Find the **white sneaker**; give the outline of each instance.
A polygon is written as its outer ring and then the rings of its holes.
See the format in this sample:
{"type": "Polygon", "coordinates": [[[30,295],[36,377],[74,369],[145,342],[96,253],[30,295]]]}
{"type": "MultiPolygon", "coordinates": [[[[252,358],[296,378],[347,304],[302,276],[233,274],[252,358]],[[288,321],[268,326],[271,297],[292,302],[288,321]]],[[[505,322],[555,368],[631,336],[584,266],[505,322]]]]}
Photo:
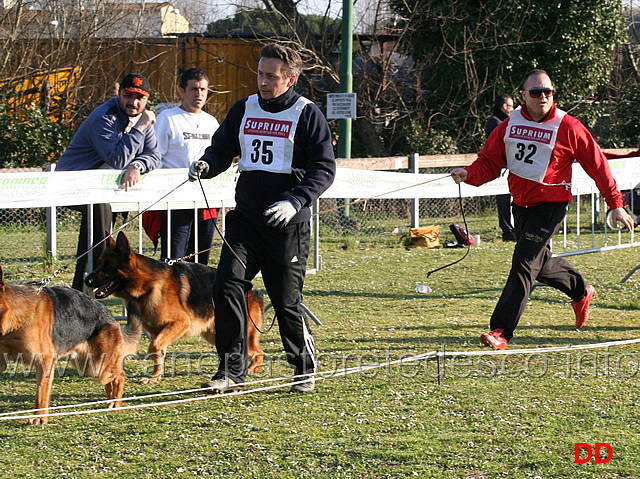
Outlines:
{"type": "Polygon", "coordinates": [[[309,393],[314,391],[315,387],[315,378],[311,376],[302,376],[294,379],[295,384],[291,386],[290,392],[303,393],[309,393]]]}
{"type": "Polygon", "coordinates": [[[202,388],[211,389],[214,394],[223,394],[223,393],[239,391],[243,389],[243,386],[236,383],[231,379],[225,377],[217,378],[214,377],[211,381],[206,382],[201,385],[202,388]]]}

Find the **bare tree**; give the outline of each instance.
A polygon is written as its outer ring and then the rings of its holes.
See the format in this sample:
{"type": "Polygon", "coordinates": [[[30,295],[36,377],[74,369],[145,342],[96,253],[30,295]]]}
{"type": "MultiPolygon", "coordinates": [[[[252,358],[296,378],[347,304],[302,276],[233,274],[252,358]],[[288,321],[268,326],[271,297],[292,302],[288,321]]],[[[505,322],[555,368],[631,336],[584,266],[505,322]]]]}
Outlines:
{"type": "MultiPolygon", "coordinates": [[[[394,47],[398,40],[388,28],[392,20],[386,0],[358,0],[356,11],[367,15],[354,14],[359,26],[359,33],[355,35],[354,54],[354,90],[358,96],[358,117],[353,124],[353,139],[352,154],[359,156],[387,156],[398,146],[393,137],[401,137],[402,124],[419,104],[420,98],[419,84],[410,59],[399,54],[394,47]]],[[[300,13],[310,11],[308,3],[290,0],[262,0],[265,21],[270,22],[269,33],[275,33],[279,40],[287,43],[301,53],[305,61],[306,68],[298,86],[304,95],[321,105],[325,103],[327,93],[340,91],[341,37],[340,21],[331,16],[337,11],[336,6],[342,4],[331,0],[325,3],[322,10],[314,15],[300,13]]],[[[266,43],[274,40],[273,35],[253,29],[254,35],[266,43]]],[[[255,1],[242,1],[238,8],[253,8],[255,1]]]]}
{"type": "MultiPolygon", "coordinates": [[[[143,62],[155,62],[156,71],[163,75],[162,60],[179,55],[180,50],[167,44],[165,50],[144,51],[149,39],[143,41],[135,37],[146,31],[145,16],[158,4],[145,0],[134,2],[117,2],[106,0],[41,0],[37,3],[26,0],[16,0],[11,8],[0,11],[0,77],[7,84],[41,73],[56,72],[76,66],[75,79],[76,91],[67,91],[68,98],[50,98],[61,103],[75,101],[73,111],[79,121],[98,103],[104,100],[104,92],[114,92],[115,83],[132,64],[143,66],[143,62]],[[130,52],[129,58],[123,58],[122,52],[130,52]],[[113,39],[114,35],[130,38],[113,39]]],[[[351,152],[356,156],[384,156],[395,151],[402,124],[419,104],[419,85],[411,72],[411,60],[398,54],[394,47],[396,39],[390,36],[387,0],[358,0],[355,6],[368,14],[356,38],[354,58],[354,88],[358,95],[358,117],[354,124],[354,147],[351,152]]],[[[300,14],[303,6],[305,12],[314,11],[310,0],[301,3],[290,0],[240,0],[234,7],[241,9],[257,9],[269,14],[263,17],[270,24],[266,31],[254,32],[255,37],[266,43],[276,38],[289,44],[302,54],[307,67],[298,85],[305,95],[322,106],[325,102],[327,93],[339,91],[340,80],[339,76],[341,39],[340,22],[334,16],[340,13],[341,2],[330,0],[323,4],[319,14],[300,14]]],[[[176,0],[175,7],[185,15],[191,12],[202,20],[208,15],[205,8],[221,6],[221,0],[176,0]]],[[[169,75],[178,76],[179,62],[173,61],[169,75]]],[[[50,79],[51,86],[55,89],[55,82],[50,79]]]]}
{"type": "Polygon", "coordinates": [[[173,3],[177,9],[185,15],[189,19],[192,28],[192,32],[199,33],[206,31],[208,24],[227,15],[231,15],[236,8],[228,2],[220,0],[175,0],[173,3]]]}
{"type": "Polygon", "coordinates": [[[123,72],[110,65],[110,58],[118,55],[118,49],[113,46],[118,43],[136,43],[126,39],[103,42],[104,38],[123,34],[125,28],[130,37],[136,37],[142,28],[146,9],[151,8],[149,3],[116,3],[105,0],[96,0],[85,2],[78,0],[42,0],[35,2],[17,0],[10,7],[1,11],[0,18],[0,77],[3,85],[11,90],[22,81],[35,76],[65,72],[63,76],[46,77],[53,89],[61,86],[56,83],[64,78],[73,89],[65,90],[64,97],[55,99],[62,111],[70,112],[68,102],[74,102],[73,112],[82,118],[95,104],[77,104],[81,100],[97,102],[104,101],[103,97],[95,98],[94,91],[112,91],[123,72]],[[73,78],[67,77],[66,72],[73,68],[73,78]]]}

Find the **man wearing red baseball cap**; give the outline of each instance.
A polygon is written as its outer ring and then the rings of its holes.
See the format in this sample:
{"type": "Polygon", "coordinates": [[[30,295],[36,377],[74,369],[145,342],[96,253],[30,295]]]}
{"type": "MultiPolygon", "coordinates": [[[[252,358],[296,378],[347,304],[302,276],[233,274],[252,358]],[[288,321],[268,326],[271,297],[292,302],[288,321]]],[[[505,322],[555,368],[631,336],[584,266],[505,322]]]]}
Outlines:
{"type": "MultiPolygon", "coordinates": [[[[110,99],[94,110],[81,125],[70,144],[57,162],[56,171],[76,171],[103,168],[123,170],[122,183],[127,191],[139,181],[141,175],[158,167],[161,159],[157,144],[154,128],[149,128],[155,121],[155,112],[146,109],[147,101],[150,94],[150,86],[147,78],[139,74],[128,74],[121,80],[117,96],[110,99]]],[[[82,290],[84,283],[84,275],[87,270],[87,257],[82,255],[88,250],[88,244],[87,205],[80,205],[71,208],[81,211],[82,217],[77,254],[79,258],[76,265],[76,271],[72,285],[75,289],[82,290]]],[[[94,204],[93,238],[96,243],[104,239],[106,231],[111,231],[112,212],[109,204],[94,204]]],[[[94,265],[105,247],[104,242],[93,250],[94,265]]]]}
{"type": "Polygon", "coordinates": [[[149,82],[145,76],[138,74],[129,74],[124,77],[120,85],[120,91],[127,93],[138,93],[148,98],[150,95],[150,87],[149,82]]]}

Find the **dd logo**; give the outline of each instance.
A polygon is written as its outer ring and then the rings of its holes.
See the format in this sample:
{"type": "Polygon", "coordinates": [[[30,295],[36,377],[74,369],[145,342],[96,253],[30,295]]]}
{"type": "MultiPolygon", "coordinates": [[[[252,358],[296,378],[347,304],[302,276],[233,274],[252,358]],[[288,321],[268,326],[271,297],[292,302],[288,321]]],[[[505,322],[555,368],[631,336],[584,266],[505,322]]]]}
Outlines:
{"type": "Polygon", "coordinates": [[[593,452],[590,445],[586,443],[575,443],[575,463],[588,463],[591,459],[593,455],[596,463],[607,463],[611,460],[612,456],[612,449],[610,445],[606,443],[595,443],[593,452]],[[607,454],[606,458],[601,457],[600,451],[601,447],[607,450],[607,454]],[[580,458],[581,449],[586,449],[587,453],[586,458],[580,458]]]}

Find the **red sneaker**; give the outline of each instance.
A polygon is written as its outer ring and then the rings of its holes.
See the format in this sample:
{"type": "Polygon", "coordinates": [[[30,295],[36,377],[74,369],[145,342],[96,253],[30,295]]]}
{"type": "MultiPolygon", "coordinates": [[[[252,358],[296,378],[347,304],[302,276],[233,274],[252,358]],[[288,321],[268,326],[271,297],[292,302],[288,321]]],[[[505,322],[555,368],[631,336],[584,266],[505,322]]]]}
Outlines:
{"type": "Polygon", "coordinates": [[[584,297],[579,301],[572,301],[572,304],[576,319],[575,324],[576,329],[582,328],[588,319],[589,315],[589,307],[591,303],[596,292],[595,288],[591,285],[586,285],[586,293],[584,297]]]}
{"type": "Polygon", "coordinates": [[[494,349],[499,350],[503,350],[506,348],[507,342],[503,335],[503,329],[498,328],[494,330],[489,333],[483,333],[480,337],[481,343],[494,349]]]}

